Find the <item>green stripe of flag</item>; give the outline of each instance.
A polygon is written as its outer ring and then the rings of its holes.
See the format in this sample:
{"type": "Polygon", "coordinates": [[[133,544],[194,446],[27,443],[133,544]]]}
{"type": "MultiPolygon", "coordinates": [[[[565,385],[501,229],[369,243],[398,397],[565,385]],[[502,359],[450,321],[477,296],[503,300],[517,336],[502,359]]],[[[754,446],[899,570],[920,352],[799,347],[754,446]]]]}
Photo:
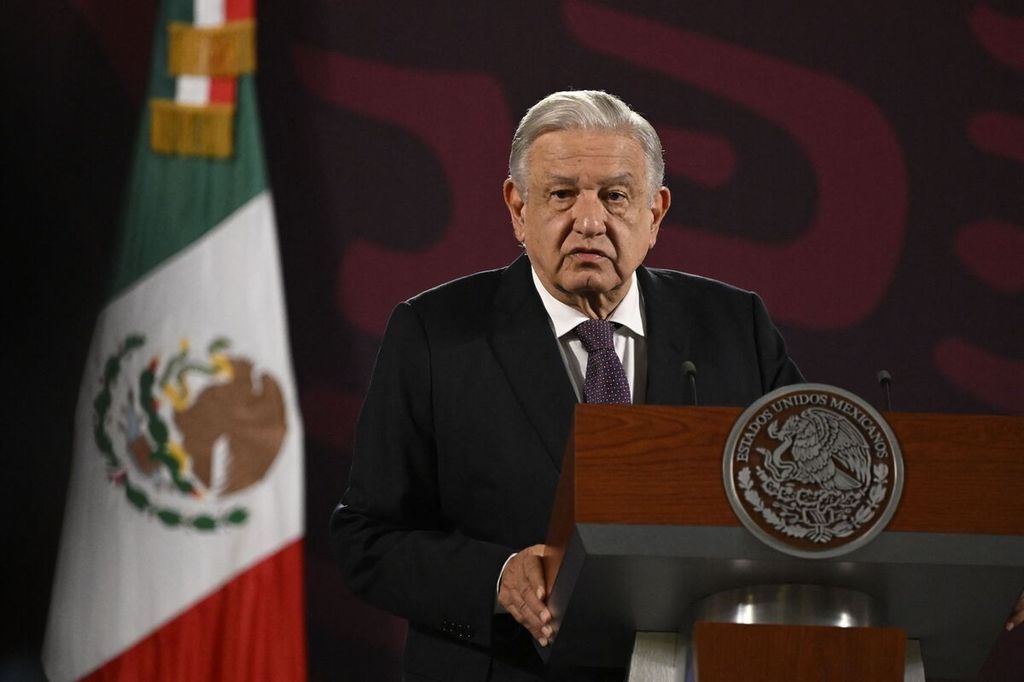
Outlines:
{"type": "MultiPolygon", "coordinates": [[[[162,155],[152,151],[150,145],[150,118],[148,100],[142,114],[116,251],[110,296],[114,297],[162,262],[195,241],[267,187],[253,74],[245,74],[238,79],[234,156],[224,160],[162,155]]],[[[148,97],[174,99],[175,80],[168,72],[168,23],[173,20],[192,23],[193,17],[192,0],[174,0],[163,3],[156,25],[148,97]]]]}

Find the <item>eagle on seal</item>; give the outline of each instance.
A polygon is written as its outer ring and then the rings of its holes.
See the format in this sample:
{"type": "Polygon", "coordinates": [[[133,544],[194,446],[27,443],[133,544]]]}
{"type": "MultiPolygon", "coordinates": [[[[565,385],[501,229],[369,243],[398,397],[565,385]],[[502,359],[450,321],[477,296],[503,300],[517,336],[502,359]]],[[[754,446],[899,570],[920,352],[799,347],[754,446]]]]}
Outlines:
{"type": "Polygon", "coordinates": [[[870,480],[870,449],[862,434],[845,418],[825,409],[810,407],[799,414],[789,417],[780,428],[777,421],[770,423],[767,433],[772,438],[783,442],[773,451],[763,448],[756,448],[764,457],[764,464],[780,482],[794,479],[802,483],[815,483],[827,490],[850,491],[864,487],[870,480]],[[783,456],[788,449],[791,455],[788,462],[783,456]]]}

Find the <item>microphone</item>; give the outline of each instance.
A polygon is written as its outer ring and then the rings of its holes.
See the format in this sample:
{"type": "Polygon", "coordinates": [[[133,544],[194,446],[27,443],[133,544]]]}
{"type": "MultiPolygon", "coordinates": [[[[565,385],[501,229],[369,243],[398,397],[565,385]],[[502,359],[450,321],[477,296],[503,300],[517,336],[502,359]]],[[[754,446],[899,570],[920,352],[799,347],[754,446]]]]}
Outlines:
{"type": "Polygon", "coordinates": [[[693,405],[698,406],[699,404],[697,394],[696,380],[697,370],[695,365],[692,361],[688,360],[682,363],[682,368],[690,384],[693,405]]]}
{"type": "Polygon", "coordinates": [[[891,387],[892,381],[892,376],[887,370],[881,369],[877,375],[877,380],[885,392],[886,406],[886,411],[892,411],[891,387]]]}

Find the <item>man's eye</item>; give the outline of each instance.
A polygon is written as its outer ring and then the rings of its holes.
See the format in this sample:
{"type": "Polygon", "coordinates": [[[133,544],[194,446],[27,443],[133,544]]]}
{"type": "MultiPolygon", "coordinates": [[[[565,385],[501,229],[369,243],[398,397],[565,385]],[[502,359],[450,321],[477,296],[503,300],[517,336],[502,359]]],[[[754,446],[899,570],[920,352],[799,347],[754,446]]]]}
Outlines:
{"type": "Polygon", "coordinates": [[[562,190],[556,190],[552,191],[551,196],[556,199],[561,200],[566,200],[572,198],[573,194],[571,190],[564,189],[562,190]]]}
{"type": "Polygon", "coordinates": [[[626,201],[628,197],[624,192],[615,190],[609,191],[606,195],[606,199],[612,202],[621,202],[626,201]]]}

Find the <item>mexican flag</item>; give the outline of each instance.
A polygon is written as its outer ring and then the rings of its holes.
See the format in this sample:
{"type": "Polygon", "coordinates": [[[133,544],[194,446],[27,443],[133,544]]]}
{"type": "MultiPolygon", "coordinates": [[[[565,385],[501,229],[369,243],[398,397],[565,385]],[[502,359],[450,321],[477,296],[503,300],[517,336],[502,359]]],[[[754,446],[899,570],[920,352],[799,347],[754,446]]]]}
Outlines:
{"type": "Polygon", "coordinates": [[[148,100],[139,135],[115,259],[110,299],[99,316],[80,390],[71,478],[43,657],[50,679],[185,680],[302,680],[306,675],[302,563],[303,510],[302,429],[292,374],[272,201],[268,191],[254,88],[255,34],[252,0],[168,0],[162,5],[156,30],[148,100]]]}

